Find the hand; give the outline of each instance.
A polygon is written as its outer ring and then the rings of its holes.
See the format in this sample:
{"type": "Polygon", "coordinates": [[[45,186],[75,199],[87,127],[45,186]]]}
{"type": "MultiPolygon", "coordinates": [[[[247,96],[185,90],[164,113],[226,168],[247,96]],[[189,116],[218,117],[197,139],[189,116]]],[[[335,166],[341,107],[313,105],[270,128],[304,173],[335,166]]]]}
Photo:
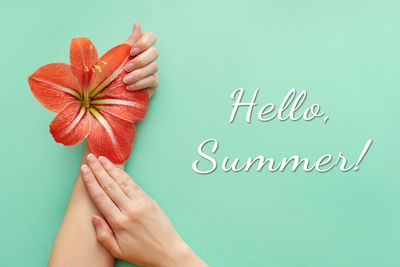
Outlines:
{"type": "Polygon", "coordinates": [[[107,158],[103,157],[96,158],[93,154],[89,154],[87,158],[88,165],[82,165],[81,170],[82,178],[91,199],[104,217],[94,216],[92,221],[95,227],[97,239],[114,257],[122,259],[138,265],[155,266],[207,266],[190,248],[181,238],[176,231],[168,218],[155,201],[150,198],[130,177],[127,173],[113,165],[107,158]]]}
{"type": "Polygon", "coordinates": [[[128,85],[126,88],[131,91],[144,89],[148,92],[150,97],[155,92],[158,85],[159,79],[157,74],[158,66],[156,62],[154,62],[158,56],[158,52],[157,48],[151,46],[156,42],[156,37],[154,33],[148,32],[141,33],[141,28],[139,23],[135,22],[132,33],[125,42],[126,43],[132,45],[131,54],[134,58],[126,64],[125,70],[129,73],[125,75],[123,82],[128,85]]]}

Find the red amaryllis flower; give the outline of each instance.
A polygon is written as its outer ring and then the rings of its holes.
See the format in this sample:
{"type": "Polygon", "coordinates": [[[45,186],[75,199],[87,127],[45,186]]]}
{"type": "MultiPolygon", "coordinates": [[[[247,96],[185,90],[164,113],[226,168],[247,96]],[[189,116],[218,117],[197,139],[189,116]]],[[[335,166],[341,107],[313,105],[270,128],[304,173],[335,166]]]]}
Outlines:
{"type": "Polygon", "coordinates": [[[88,38],[76,38],[71,41],[70,52],[70,64],[60,63],[54,63],[43,66],[36,70],[28,79],[31,90],[38,101],[46,108],[58,114],[50,124],[50,131],[56,142],[69,146],[81,143],[87,136],[89,145],[94,154],[105,156],[115,163],[119,164],[125,162],[129,157],[135,132],[134,122],[144,119],[148,101],[148,94],[144,91],[137,91],[133,92],[126,90],[125,85],[122,80],[126,73],[124,66],[130,58],[130,52],[131,46],[127,44],[122,44],[112,48],[99,59],[96,49],[88,38]]]}

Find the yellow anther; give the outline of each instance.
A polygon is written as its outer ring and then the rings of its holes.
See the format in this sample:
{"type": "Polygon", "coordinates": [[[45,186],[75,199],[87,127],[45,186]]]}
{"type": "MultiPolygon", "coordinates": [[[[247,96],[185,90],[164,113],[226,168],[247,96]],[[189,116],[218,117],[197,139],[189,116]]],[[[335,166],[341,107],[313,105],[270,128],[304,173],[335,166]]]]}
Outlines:
{"type": "Polygon", "coordinates": [[[97,69],[100,73],[102,70],[102,68],[100,66],[96,65],[95,64],[96,71],[97,69]]]}

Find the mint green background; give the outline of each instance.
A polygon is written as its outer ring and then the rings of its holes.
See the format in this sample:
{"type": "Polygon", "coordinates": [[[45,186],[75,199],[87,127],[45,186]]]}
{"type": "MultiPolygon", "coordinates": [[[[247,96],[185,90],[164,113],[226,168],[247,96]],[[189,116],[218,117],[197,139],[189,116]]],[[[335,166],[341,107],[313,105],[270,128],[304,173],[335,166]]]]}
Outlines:
{"type": "MultiPolygon", "coordinates": [[[[28,87],[27,76],[40,66],[52,62],[68,62],[68,48],[71,37],[88,36],[101,53],[125,39],[129,33],[134,20],[141,22],[145,31],[155,31],[158,37],[160,86],[149,107],[146,121],[139,123],[132,156],[127,165],[127,170],[141,187],[157,201],[169,216],[179,232],[195,251],[212,266],[400,266],[400,230],[399,132],[400,66],[399,1],[310,1],[184,1],[9,1],[1,3],[1,125],[0,250],[1,266],[45,266],[77,173],[83,146],[67,147],[54,143],[47,126],[55,115],[44,108],[34,99],[28,87]],[[250,156],[264,155],[279,158],[296,154],[314,159],[326,153],[336,154],[341,150],[352,162],[357,159],[366,141],[371,137],[374,141],[358,172],[341,173],[337,168],[327,173],[277,172],[224,173],[220,169],[209,175],[202,176],[193,172],[191,165],[198,157],[197,146],[207,138],[216,138],[221,143],[216,157],[220,162],[225,156],[245,159],[250,156]],[[278,105],[290,88],[307,89],[308,97],[306,104],[319,103],[330,118],[325,126],[322,120],[260,123],[254,115],[252,124],[245,123],[243,109],[234,124],[228,124],[231,107],[230,92],[239,87],[245,88],[247,100],[256,88],[260,88],[259,105],[272,102],[278,105]]],[[[121,262],[117,266],[130,266],[121,262]]]]}

